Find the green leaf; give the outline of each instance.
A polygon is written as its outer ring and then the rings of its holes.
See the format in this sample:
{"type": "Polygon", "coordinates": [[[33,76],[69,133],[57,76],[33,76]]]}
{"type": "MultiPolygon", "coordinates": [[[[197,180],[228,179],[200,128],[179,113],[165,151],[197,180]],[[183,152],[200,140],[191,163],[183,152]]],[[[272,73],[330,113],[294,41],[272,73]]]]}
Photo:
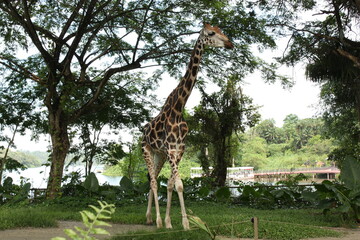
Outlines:
{"type": "Polygon", "coordinates": [[[353,190],[359,188],[360,188],[360,163],[357,159],[353,158],[355,157],[347,156],[344,161],[343,164],[341,171],[341,179],[344,183],[346,187],[353,190]]]}
{"type": "Polygon", "coordinates": [[[120,186],[123,190],[128,191],[130,191],[134,189],[133,183],[132,182],[128,177],[124,176],[120,181],[120,186]]]}
{"type": "MultiPolygon", "coordinates": [[[[91,205],[88,206],[95,210],[96,213],[100,213],[102,211],[100,209],[95,206],[91,205]]],[[[102,208],[103,208],[103,207],[102,206],[102,208]]]]}
{"type": "MultiPolygon", "coordinates": [[[[97,216],[98,219],[111,219],[111,216],[109,216],[99,213],[97,216]]],[[[104,212],[103,210],[102,212],[104,212]]],[[[110,214],[109,212],[108,214],[110,214]]]]}
{"type": "Polygon", "coordinates": [[[248,197],[256,195],[256,192],[253,187],[247,185],[245,186],[244,186],[242,194],[242,197],[248,197]]]}
{"type": "Polygon", "coordinates": [[[306,191],[307,192],[302,192],[302,194],[301,195],[304,200],[311,202],[315,202],[317,200],[318,194],[316,192],[312,192],[306,191]]]}
{"type": "Polygon", "coordinates": [[[64,229],[65,234],[69,236],[69,237],[73,239],[78,237],[77,233],[73,230],[71,229],[64,229]]]}
{"type": "Polygon", "coordinates": [[[350,211],[351,207],[349,204],[343,204],[345,205],[341,205],[341,206],[337,208],[340,212],[347,213],[350,211]]]}
{"type": "Polygon", "coordinates": [[[100,228],[93,228],[89,231],[93,234],[99,234],[106,235],[110,235],[110,233],[104,229],[100,228]]]}
{"type": "Polygon", "coordinates": [[[82,218],[83,224],[87,227],[89,228],[91,225],[89,222],[87,215],[85,213],[81,211],[80,213],[82,218]]]}
{"type": "Polygon", "coordinates": [[[206,186],[202,186],[199,190],[199,195],[200,197],[204,197],[208,196],[210,192],[210,188],[206,186]]]}
{"type": "MultiPolygon", "coordinates": [[[[87,232],[83,229],[77,226],[74,226],[74,227],[82,236],[86,236],[87,234],[87,232]]],[[[71,231],[73,231],[72,229],[71,231]]]]}
{"type": "Polygon", "coordinates": [[[97,178],[95,174],[96,173],[91,172],[87,177],[84,182],[83,185],[84,188],[92,192],[97,192],[99,188],[99,183],[97,178]]]}
{"type": "Polygon", "coordinates": [[[202,221],[199,217],[190,215],[188,217],[191,224],[192,224],[202,230],[208,233],[211,238],[211,239],[215,239],[215,235],[207,225],[206,223],[202,221]]]}
{"type": "Polygon", "coordinates": [[[318,207],[325,210],[326,209],[330,209],[334,207],[336,203],[336,201],[325,199],[320,201],[319,200],[318,207]]]}
{"type": "Polygon", "coordinates": [[[51,238],[51,240],[68,240],[66,238],[60,237],[53,237],[55,238],[51,238]]]}
{"type": "Polygon", "coordinates": [[[230,199],[231,193],[228,187],[223,187],[219,188],[215,193],[215,196],[217,200],[221,201],[225,201],[230,199]]]}
{"type": "Polygon", "coordinates": [[[354,199],[352,202],[353,204],[360,207],[360,198],[356,198],[358,199],[354,199]]]}
{"type": "MultiPolygon", "coordinates": [[[[103,221],[97,220],[95,220],[93,224],[96,226],[107,226],[111,227],[111,225],[103,221]]],[[[109,218],[110,220],[110,217],[109,218]]]]}
{"type": "Polygon", "coordinates": [[[85,210],[83,210],[82,213],[86,215],[90,220],[94,221],[96,218],[96,217],[92,212],[85,210]]]}

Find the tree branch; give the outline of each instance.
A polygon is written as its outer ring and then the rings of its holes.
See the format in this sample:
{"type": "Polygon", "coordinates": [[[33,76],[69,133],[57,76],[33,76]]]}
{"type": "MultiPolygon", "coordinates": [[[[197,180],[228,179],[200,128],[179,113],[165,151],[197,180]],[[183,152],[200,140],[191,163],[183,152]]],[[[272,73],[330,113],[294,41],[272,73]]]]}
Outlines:
{"type": "Polygon", "coordinates": [[[43,57],[48,66],[52,66],[52,58],[50,54],[44,49],[38,35],[37,35],[35,27],[31,20],[29,11],[26,0],[22,0],[24,11],[24,16],[20,15],[19,13],[12,4],[12,2],[8,0],[4,0],[4,2],[7,8],[2,8],[4,11],[8,13],[20,22],[25,31],[28,33],[34,44],[39,51],[43,57]]]}
{"type": "Polygon", "coordinates": [[[355,67],[359,68],[360,70],[360,58],[357,57],[342,49],[338,48],[336,51],[336,52],[350,60],[354,63],[355,67]]]}
{"type": "Polygon", "coordinates": [[[138,32],[138,37],[135,45],[134,50],[132,61],[134,62],[136,57],[137,48],[139,43],[142,36],[142,33],[144,29],[146,21],[147,15],[151,6],[153,2],[153,0],[150,0],[150,2],[147,9],[146,9],[143,20],[140,30],[139,34],[138,32]]]}
{"type": "Polygon", "coordinates": [[[116,68],[112,68],[105,72],[104,76],[100,82],[95,92],[91,98],[79,109],[72,114],[69,120],[69,122],[74,121],[80,117],[83,113],[89,111],[89,110],[97,100],[99,97],[103,89],[108,81],[114,74],[139,68],[141,67],[140,62],[135,61],[131,64],[116,68]]]}
{"type": "Polygon", "coordinates": [[[7,61],[16,66],[18,68],[16,68],[5,62],[1,61],[0,60],[0,65],[1,64],[16,72],[21,74],[30,79],[42,85],[45,85],[45,81],[36,75],[30,72],[30,71],[23,67],[19,64],[12,60],[3,56],[0,56],[0,59],[6,60],[7,61]],[[23,71],[20,71],[21,70],[23,71]]]}

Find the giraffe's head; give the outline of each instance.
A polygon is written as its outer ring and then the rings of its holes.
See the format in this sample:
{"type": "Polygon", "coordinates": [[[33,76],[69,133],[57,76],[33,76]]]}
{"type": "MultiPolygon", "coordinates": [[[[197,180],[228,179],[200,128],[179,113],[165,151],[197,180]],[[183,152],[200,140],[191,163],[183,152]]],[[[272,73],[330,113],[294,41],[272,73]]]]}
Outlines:
{"type": "Polygon", "coordinates": [[[229,49],[231,49],[235,47],[233,45],[226,35],[223,34],[219,27],[215,26],[211,26],[210,24],[206,23],[204,23],[204,27],[201,32],[202,38],[204,39],[204,43],[207,45],[217,47],[223,47],[229,49]]]}

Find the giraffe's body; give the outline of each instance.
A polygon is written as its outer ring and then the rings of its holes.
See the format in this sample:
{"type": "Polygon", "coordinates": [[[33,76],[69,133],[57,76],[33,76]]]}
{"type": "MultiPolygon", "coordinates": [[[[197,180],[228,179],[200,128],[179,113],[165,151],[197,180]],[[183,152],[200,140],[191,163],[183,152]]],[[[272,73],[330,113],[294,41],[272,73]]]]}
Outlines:
{"type": "Polygon", "coordinates": [[[161,227],[162,225],[159,209],[157,189],[157,178],[165,162],[168,161],[171,166],[171,177],[169,178],[167,187],[168,193],[165,223],[167,228],[171,228],[170,212],[172,193],[175,184],[179,198],[182,216],[182,222],[184,229],[189,229],[189,223],[187,218],[183,196],[183,185],[178,170],[178,165],[181,160],[185,147],[184,139],[188,131],[188,127],[182,115],[184,107],[195,83],[203,50],[205,45],[229,48],[233,48],[233,45],[218,27],[213,27],[206,23],[195,45],[186,73],[176,88],[171,92],[159,114],[144,127],[144,135],[142,145],[143,154],[148,168],[150,180],[150,189],[148,207],[146,215],[148,224],[152,223],[151,211],[152,201],[154,199],[156,211],[156,219],[157,227],[161,227]]]}

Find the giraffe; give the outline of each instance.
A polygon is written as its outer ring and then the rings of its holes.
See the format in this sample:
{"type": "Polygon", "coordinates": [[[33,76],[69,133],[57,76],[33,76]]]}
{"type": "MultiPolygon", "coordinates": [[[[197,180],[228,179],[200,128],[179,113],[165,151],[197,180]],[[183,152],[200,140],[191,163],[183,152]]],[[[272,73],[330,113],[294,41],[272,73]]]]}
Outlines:
{"type": "Polygon", "coordinates": [[[167,188],[167,205],[165,219],[166,228],[172,228],[170,214],[172,194],[174,186],[178,194],[181,209],[182,219],[182,225],[185,230],[189,230],[189,223],[186,212],[183,196],[183,184],[178,171],[178,166],[184,152],[185,147],[184,140],[188,130],[187,125],[182,115],[184,107],[190,95],[196,80],[201,58],[205,45],[217,47],[223,47],[228,49],[232,49],[233,45],[217,26],[212,26],[204,22],[204,26],[201,31],[191,56],[190,61],[185,74],[176,88],[170,94],[160,112],[154,119],[144,126],[144,134],[142,142],[142,149],[145,162],[146,162],[149,174],[150,188],[146,216],[147,220],[147,224],[152,224],[152,218],[151,214],[152,202],[154,199],[156,212],[156,223],[158,228],[162,228],[162,220],[160,215],[157,188],[157,178],[165,162],[168,161],[171,167],[171,175],[168,181],[167,188]]]}

